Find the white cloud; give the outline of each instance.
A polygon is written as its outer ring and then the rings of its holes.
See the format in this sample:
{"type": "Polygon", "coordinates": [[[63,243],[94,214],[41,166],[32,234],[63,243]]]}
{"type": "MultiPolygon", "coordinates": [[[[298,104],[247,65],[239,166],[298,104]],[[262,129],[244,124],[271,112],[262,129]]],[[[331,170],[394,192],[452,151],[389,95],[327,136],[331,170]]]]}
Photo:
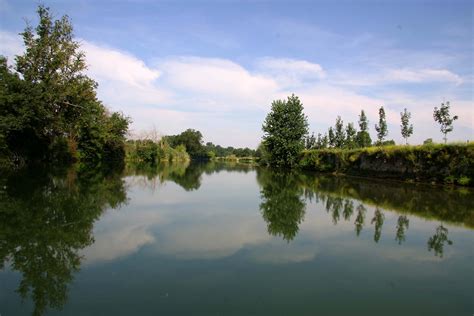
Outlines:
{"type": "Polygon", "coordinates": [[[326,73],[320,65],[303,60],[299,60],[284,58],[273,58],[267,57],[258,61],[257,66],[260,71],[274,77],[281,85],[288,86],[295,86],[304,84],[307,82],[311,82],[315,80],[326,78],[326,73]]]}
{"type": "MultiPolygon", "coordinates": [[[[212,96],[212,99],[218,99],[224,96],[226,102],[232,103],[240,102],[242,106],[247,106],[249,102],[251,106],[257,106],[265,99],[267,95],[272,94],[278,89],[277,83],[268,77],[257,74],[253,74],[241,66],[229,60],[212,58],[186,57],[178,57],[164,61],[160,66],[164,72],[164,79],[169,86],[175,89],[207,97],[212,96]]],[[[218,105],[226,106],[227,104],[221,104],[218,105]]]]}
{"type": "Polygon", "coordinates": [[[463,79],[458,75],[448,70],[444,69],[412,69],[405,68],[401,69],[390,70],[386,75],[386,79],[389,81],[402,82],[412,82],[416,83],[425,82],[452,82],[456,84],[460,84],[463,83],[463,79]]]}
{"type": "MultiPolygon", "coordinates": [[[[407,66],[398,68],[385,64],[376,69],[369,67],[365,73],[359,73],[350,67],[343,70],[325,69],[319,64],[297,59],[266,57],[255,61],[254,68],[246,67],[227,59],[186,56],[166,57],[149,63],[129,53],[83,40],[82,45],[89,65],[88,74],[99,83],[98,96],[108,106],[114,110],[119,110],[132,117],[133,121],[131,128],[136,132],[154,127],[163,134],[175,134],[187,128],[196,128],[203,133],[205,140],[227,146],[257,146],[261,137],[261,124],[270,108],[272,100],[284,98],[292,93],[298,95],[303,103],[310,122],[312,131],[323,132],[334,123],[336,116],[340,114],[345,122],[356,122],[361,109],[365,109],[370,121],[371,131],[378,118],[378,108],[384,104],[389,124],[389,137],[401,141],[399,134],[399,112],[405,107],[412,112],[415,132],[411,142],[418,143],[429,137],[436,137],[439,128],[432,119],[432,111],[445,97],[452,102],[452,112],[460,116],[449,139],[456,140],[473,139],[474,126],[473,100],[456,93],[457,89],[472,90],[466,85],[469,81],[452,71],[443,63],[439,69],[423,64],[421,68],[407,66]],[[421,83],[434,83],[438,82],[448,83],[442,89],[434,89],[429,98],[412,89],[394,90],[389,84],[406,83],[413,87],[421,83]]],[[[23,50],[20,37],[10,32],[0,31],[1,53],[11,58],[23,50]]]]}
{"type": "Polygon", "coordinates": [[[143,61],[127,53],[121,52],[117,50],[99,46],[86,41],[82,41],[81,49],[86,52],[86,58],[89,65],[89,72],[92,77],[98,80],[119,81],[139,88],[145,86],[149,86],[160,76],[160,72],[158,70],[147,67],[143,61]]]}
{"type": "Polygon", "coordinates": [[[0,29],[0,55],[8,57],[10,66],[13,63],[15,55],[20,55],[25,50],[20,35],[9,32],[1,31],[0,29]]]}

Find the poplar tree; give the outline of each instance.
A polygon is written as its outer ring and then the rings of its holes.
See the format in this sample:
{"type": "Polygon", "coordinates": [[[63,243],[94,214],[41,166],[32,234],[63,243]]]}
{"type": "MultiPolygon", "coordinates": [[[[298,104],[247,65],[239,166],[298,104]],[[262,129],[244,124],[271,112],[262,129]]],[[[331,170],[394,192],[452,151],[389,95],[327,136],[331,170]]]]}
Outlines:
{"type": "Polygon", "coordinates": [[[409,121],[411,117],[411,113],[407,111],[406,107],[404,110],[405,111],[400,113],[401,117],[401,133],[403,138],[404,138],[407,146],[408,142],[408,138],[412,135],[413,131],[413,125],[409,123],[409,121]]]}
{"type": "Polygon", "coordinates": [[[357,132],[355,128],[353,123],[348,123],[347,127],[346,125],[346,130],[345,132],[346,136],[345,145],[348,149],[352,149],[356,147],[356,134],[357,132]]]}
{"type": "Polygon", "coordinates": [[[343,121],[339,115],[336,120],[335,127],[334,143],[335,147],[339,148],[343,148],[344,147],[345,139],[345,133],[344,128],[343,121]]]}
{"type": "Polygon", "coordinates": [[[456,115],[451,118],[451,116],[449,112],[450,106],[450,102],[448,101],[445,103],[441,103],[441,107],[439,109],[435,106],[433,116],[435,121],[439,123],[441,125],[440,129],[444,136],[443,138],[446,145],[447,141],[447,133],[453,131],[453,122],[458,119],[458,116],[456,115]]]}
{"type": "Polygon", "coordinates": [[[358,147],[367,147],[371,145],[372,141],[370,135],[368,131],[369,122],[365,114],[364,110],[361,110],[361,112],[359,116],[359,122],[358,120],[359,128],[359,132],[357,132],[356,141],[358,147]]]}
{"type": "Polygon", "coordinates": [[[385,111],[383,105],[379,110],[379,122],[378,126],[376,123],[375,128],[377,132],[378,145],[382,145],[384,140],[388,133],[385,111]]]}

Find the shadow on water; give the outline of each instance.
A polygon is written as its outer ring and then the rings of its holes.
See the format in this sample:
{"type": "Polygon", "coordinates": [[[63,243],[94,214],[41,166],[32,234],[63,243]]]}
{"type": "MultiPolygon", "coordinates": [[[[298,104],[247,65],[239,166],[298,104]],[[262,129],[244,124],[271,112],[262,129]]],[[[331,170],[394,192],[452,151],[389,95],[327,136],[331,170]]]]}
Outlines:
{"type": "Polygon", "coordinates": [[[34,303],[33,315],[41,315],[49,308],[60,309],[67,300],[68,285],[73,279],[74,273],[79,270],[81,262],[80,250],[94,243],[92,231],[94,223],[101,215],[106,208],[116,208],[127,201],[126,192],[120,170],[79,170],[75,169],[63,170],[46,170],[34,169],[0,177],[0,269],[8,265],[22,275],[17,291],[24,300],[30,297],[34,303]]]}
{"type": "Polygon", "coordinates": [[[442,258],[445,246],[454,244],[449,238],[446,224],[462,225],[469,228],[474,228],[474,195],[472,190],[407,184],[328,176],[296,171],[279,171],[238,163],[210,162],[151,165],[129,165],[124,168],[99,169],[81,168],[62,170],[29,170],[0,176],[0,269],[8,266],[22,275],[17,291],[24,300],[30,296],[34,303],[34,315],[40,315],[50,308],[60,309],[67,300],[68,287],[81,264],[80,251],[94,242],[93,225],[106,209],[119,207],[127,201],[127,195],[124,176],[143,185],[152,186],[169,181],[173,182],[187,191],[199,190],[202,184],[203,174],[209,175],[220,172],[254,172],[260,189],[260,210],[269,234],[280,237],[289,242],[297,236],[300,224],[304,221],[307,203],[317,203],[323,206],[332,219],[334,226],[343,221],[353,222],[355,235],[359,236],[367,225],[374,225],[373,241],[378,243],[383,233],[386,212],[398,213],[394,239],[399,245],[404,243],[410,224],[409,215],[441,222],[427,242],[427,250],[442,258]],[[374,207],[373,217],[368,218],[368,207],[374,207]]]}

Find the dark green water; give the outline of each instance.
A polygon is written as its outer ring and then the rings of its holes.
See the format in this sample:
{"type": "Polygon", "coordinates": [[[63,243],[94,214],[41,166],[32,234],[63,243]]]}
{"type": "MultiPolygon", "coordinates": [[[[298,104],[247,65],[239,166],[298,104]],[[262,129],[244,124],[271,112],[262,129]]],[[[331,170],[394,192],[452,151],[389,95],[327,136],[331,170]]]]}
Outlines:
{"type": "Polygon", "coordinates": [[[25,172],[0,176],[0,312],[1,316],[38,314],[65,315],[473,315],[474,308],[474,194],[471,190],[392,183],[370,180],[332,177],[299,172],[279,172],[239,165],[208,164],[159,166],[155,168],[128,168],[122,171],[75,170],[25,172]]]}

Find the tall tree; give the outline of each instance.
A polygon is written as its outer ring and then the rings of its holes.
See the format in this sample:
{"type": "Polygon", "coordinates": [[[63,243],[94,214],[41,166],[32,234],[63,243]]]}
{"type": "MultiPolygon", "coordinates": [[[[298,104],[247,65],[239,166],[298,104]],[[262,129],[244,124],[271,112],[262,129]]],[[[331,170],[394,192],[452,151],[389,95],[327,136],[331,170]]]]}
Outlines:
{"type": "Polygon", "coordinates": [[[401,132],[402,136],[405,140],[406,144],[408,144],[408,138],[412,135],[413,131],[413,124],[410,124],[409,121],[411,117],[411,113],[407,111],[406,107],[404,110],[405,111],[400,113],[401,117],[401,132]]]}
{"type": "Polygon", "coordinates": [[[379,110],[379,122],[378,126],[376,123],[375,128],[377,132],[378,145],[382,145],[384,140],[388,133],[385,111],[383,105],[379,110]]]}
{"type": "Polygon", "coordinates": [[[80,51],[79,42],[74,40],[72,24],[66,15],[55,21],[48,7],[38,6],[39,24],[34,28],[28,25],[22,34],[25,52],[16,58],[16,64],[14,70],[7,68],[4,57],[2,60],[0,81],[5,98],[0,98],[0,121],[9,121],[15,124],[1,124],[0,130],[4,136],[3,146],[7,146],[9,154],[20,159],[27,160],[77,159],[90,160],[114,158],[118,156],[123,158],[125,135],[130,120],[119,113],[111,114],[96,97],[97,83],[85,75],[86,65],[84,52],[80,51]]]}
{"type": "Polygon", "coordinates": [[[345,139],[345,133],[344,128],[343,121],[339,115],[336,120],[335,127],[335,137],[334,144],[335,142],[335,147],[339,148],[343,148],[344,147],[345,139]]]}
{"type": "Polygon", "coordinates": [[[453,122],[458,119],[458,116],[456,115],[451,118],[451,116],[449,112],[450,108],[450,102],[448,101],[445,103],[441,103],[441,107],[439,109],[435,106],[433,116],[435,121],[439,123],[441,126],[441,131],[444,135],[444,142],[447,143],[447,133],[453,131],[453,122]]]}
{"type": "Polygon", "coordinates": [[[316,139],[313,132],[311,136],[307,137],[306,136],[305,143],[305,148],[308,149],[313,149],[316,145],[316,139]]]}
{"type": "Polygon", "coordinates": [[[359,116],[359,122],[358,120],[359,128],[359,132],[357,132],[356,141],[358,147],[367,147],[371,145],[372,141],[370,135],[368,131],[369,122],[363,109],[361,112],[359,116]]]}
{"type": "Polygon", "coordinates": [[[263,139],[263,143],[269,155],[269,163],[274,166],[281,167],[292,167],[297,165],[300,152],[304,149],[304,141],[305,137],[308,133],[308,125],[307,118],[303,112],[303,105],[297,96],[293,94],[285,100],[279,100],[273,101],[271,111],[267,116],[263,124],[262,129],[264,133],[263,139]]]}
{"type": "Polygon", "coordinates": [[[330,147],[335,147],[336,142],[335,135],[333,127],[329,127],[328,132],[328,142],[330,147]]]}
{"type": "Polygon", "coordinates": [[[345,147],[349,149],[354,149],[356,146],[356,136],[357,132],[355,128],[353,123],[348,123],[348,126],[347,124],[345,132],[346,136],[345,143],[345,147]]]}

